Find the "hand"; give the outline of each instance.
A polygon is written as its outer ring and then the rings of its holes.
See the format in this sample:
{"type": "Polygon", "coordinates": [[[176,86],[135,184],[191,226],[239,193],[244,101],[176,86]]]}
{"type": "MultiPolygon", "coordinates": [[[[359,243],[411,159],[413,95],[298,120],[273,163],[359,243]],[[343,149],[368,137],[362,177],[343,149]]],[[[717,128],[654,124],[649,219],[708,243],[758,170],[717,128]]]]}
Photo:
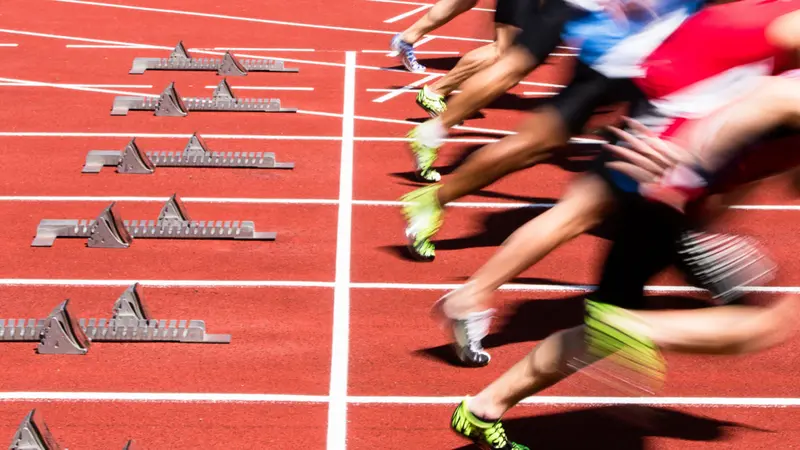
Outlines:
{"type": "Polygon", "coordinates": [[[667,204],[683,213],[688,202],[697,198],[705,192],[706,180],[692,169],[698,161],[694,154],[673,142],[662,140],[642,124],[629,118],[625,118],[627,124],[637,136],[615,127],[609,127],[612,132],[631,148],[627,148],[619,145],[605,144],[603,146],[621,159],[607,162],[606,166],[630,177],[639,183],[639,191],[644,197],[667,204]]]}

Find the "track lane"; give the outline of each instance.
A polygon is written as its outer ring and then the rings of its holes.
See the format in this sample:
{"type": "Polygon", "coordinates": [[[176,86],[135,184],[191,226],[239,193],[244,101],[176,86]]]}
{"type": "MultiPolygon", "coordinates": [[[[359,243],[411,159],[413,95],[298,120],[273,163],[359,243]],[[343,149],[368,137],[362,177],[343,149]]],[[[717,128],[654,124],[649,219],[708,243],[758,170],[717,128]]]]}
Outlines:
{"type": "MultiPolygon", "coordinates": [[[[85,356],[37,355],[35,342],[2,343],[4,361],[24,376],[5,378],[3,390],[8,391],[250,393],[327,395],[329,371],[332,312],[332,290],[321,288],[297,290],[286,288],[163,288],[145,287],[140,290],[145,304],[153,319],[204,320],[208,334],[231,334],[231,344],[115,343],[94,343],[85,356]]],[[[88,287],[2,286],[0,290],[0,318],[26,319],[47,317],[51,310],[65,299],[70,298],[69,308],[73,318],[110,318],[115,301],[125,287],[88,287]]]]}

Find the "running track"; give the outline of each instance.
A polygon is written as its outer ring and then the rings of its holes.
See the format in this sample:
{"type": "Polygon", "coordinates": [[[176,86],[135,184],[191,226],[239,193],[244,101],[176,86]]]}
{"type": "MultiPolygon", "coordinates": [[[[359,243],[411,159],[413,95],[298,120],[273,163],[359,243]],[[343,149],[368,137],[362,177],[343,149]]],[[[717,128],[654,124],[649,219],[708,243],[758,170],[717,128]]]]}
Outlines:
{"type": "MultiPolygon", "coordinates": [[[[180,2],[176,0],[99,1],[6,0],[0,15],[2,177],[0,193],[0,318],[44,317],[63,298],[70,298],[74,317],[107,317],[114,300],[132,281],[142,282],[145,301],[155,317],[205,319],[210,333],[232,333],[231,345],[96,344],[85,357],[38,357],[30,343],[3,344],[4,383],[0,395],[0,440],[9,439],[28,409],[38,407],[62,445],[78,449],[119,448],[132,437],[145,448],[457,449],[464,444],[446,429],[451,409],[460,396],[477,391],[526,353],[538,338],[579,321],[580,289],[593,282],[603,240],[588,235],[564,247],[500,293],[504,317],[491,340],[494,361],[480,371],[455,368],[441,359],[446,341],[426,315],[430,304],[448,288],[469,276],[514,228],[558,198],[590,147],[579,143],[566,169],[547,164],[506,180],[452,208],[440,240],[438,261],[424,266],[401,258],[402,225],[395,199],[413,187],[402,136],[421,115],[411,93],[392,91],[429,76],[382,70],[396,65],[384,52],[392,33],[410,24],[425,4],[392,0],[180,2]],[[195,113],[184,119],[154,117],[146,112],[111,118],[112,96],[126,92],[157,94],[172,80],[184,96],[207,96],[220,79],[213,73],[149,72],[140,76],[126,75],[135,56],[164,57],[180,39],[200,57],[223,47],[246,48],[236,54],[285,58],[300,74],[256,74],[228,80],[239,97],[277,97],[301,113],[277,115],[195,113]],[[196,220],[254,220],[258,230],[279,232],[276,243],[138,240],[127,251],[90,249],[80,240],[58,240],[53,248],[29,247],[40,218],[92,218],[114,198],[126,219],[154,218],[167,197],[177,191],[196,220]],[[296,162],[294,171],[260,171],[160,169],[152,176],[79,173],[88,150],[121,149],[134,134],[144,149],[179,150],[196,130],[214,150],[276,152],[278,160],[296,162]]],[[[798,356],[792,345],[747,358],[695,358],[670,355],[671,376],[661,398],[617,399],[579,376],[512,412],[507,427],[533,448],[800,448],[798,356]]],[[[774,285],[800,292],[800,274],[795,261],[798,206],[783,186],[769,184],[732,213],[728,228],[761,236],[785,269],[774,285]]],[[[530,79],[455,133],[441,164],[455,163],[469,149],[510,132],[523,114],[515,110],[555,91],[568,79],[569,49],[555,56],[530,79]]],[[[459,55],[490,38],[490,11],[469,11],[419,47],[433,72],[440,73],[459,55]]],[[[680,279],[668,274],[654,282],[654,290],[685,290],[680,279]]]]}

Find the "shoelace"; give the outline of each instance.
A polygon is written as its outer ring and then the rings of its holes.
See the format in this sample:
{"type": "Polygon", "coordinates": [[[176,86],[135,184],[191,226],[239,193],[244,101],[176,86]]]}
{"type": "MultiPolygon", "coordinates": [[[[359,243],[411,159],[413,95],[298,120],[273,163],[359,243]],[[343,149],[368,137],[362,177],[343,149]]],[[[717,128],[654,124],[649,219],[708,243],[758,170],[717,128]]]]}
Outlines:
{"type": "Polygon", "coordinates": [[[508,439],[505,431],[503,427],[501,422],[498,421],[485,431],[485,435],[488,442],[494,446],[506,447],[508,443],[508,439]]]}

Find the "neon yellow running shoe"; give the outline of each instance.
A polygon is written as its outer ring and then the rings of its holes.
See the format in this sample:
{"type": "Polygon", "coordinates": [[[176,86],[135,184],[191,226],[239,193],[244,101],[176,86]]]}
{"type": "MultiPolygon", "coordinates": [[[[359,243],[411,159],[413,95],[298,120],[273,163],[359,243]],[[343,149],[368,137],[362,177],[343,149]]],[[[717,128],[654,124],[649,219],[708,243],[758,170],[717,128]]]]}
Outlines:
{"type": "Polygon", "coordinates": [[[418,93],[416,99],[416,103],[432,117],[436,117],[443,113],[447,108],[444,96],[437,94],[432,91],[425,85],[418,93]]]}
{"type": "Polygon", "coordinates": [[[529,450],[528,447],[510,441],[507,437],[501,421],[497,421],[493,423],[481,421],[470,412],[467,407],[465,399],[455,410],[451,419],[451,429],[455,432],[467,438],[484,450],[529,450]]]}
{"type": "Polygon", "coordinates": [[[621,308],[607,304],[586,300],[586,331],[587,349],[591,358],[601,359],[607,358],[626,375],[616,376],[618,382],[626,384],[628,388],[635,387],[640,390],[645,390],[652,393],[662,385],[666,375],[666,364],[658,348],[648,337],[629,330],[618,324],[633,320],[638,320],[634,315],[621,308]],[[630,376],[638,380],[633,381],[630,376]]]}
{"type": "Polygon", "coordinates": [[[408,143],[415,161],[415,169],[417,178],[421,181],[432,182],[437,182],[441,180],[441,175],[432,167],[438,156],[438,151],[439,147],[435,147],[426,145],[418,138],[418,130],[421,125],[411,130],[406,136],[412,140],[408,143]]]}
{"type": "Polygon", "coordinates": [[[439,231],[443,221],[443,209],[439,204],[436,194],[441,185],[436,184],[418,189],[402,197],[401,201],[407,203],[402,210],[407,222],[407,227],[405,231],[408,242],[409,252],[417,259],[423,261],[432,261],[435,257],[435,247],[431,240],[434,235],[439,231]]]}

